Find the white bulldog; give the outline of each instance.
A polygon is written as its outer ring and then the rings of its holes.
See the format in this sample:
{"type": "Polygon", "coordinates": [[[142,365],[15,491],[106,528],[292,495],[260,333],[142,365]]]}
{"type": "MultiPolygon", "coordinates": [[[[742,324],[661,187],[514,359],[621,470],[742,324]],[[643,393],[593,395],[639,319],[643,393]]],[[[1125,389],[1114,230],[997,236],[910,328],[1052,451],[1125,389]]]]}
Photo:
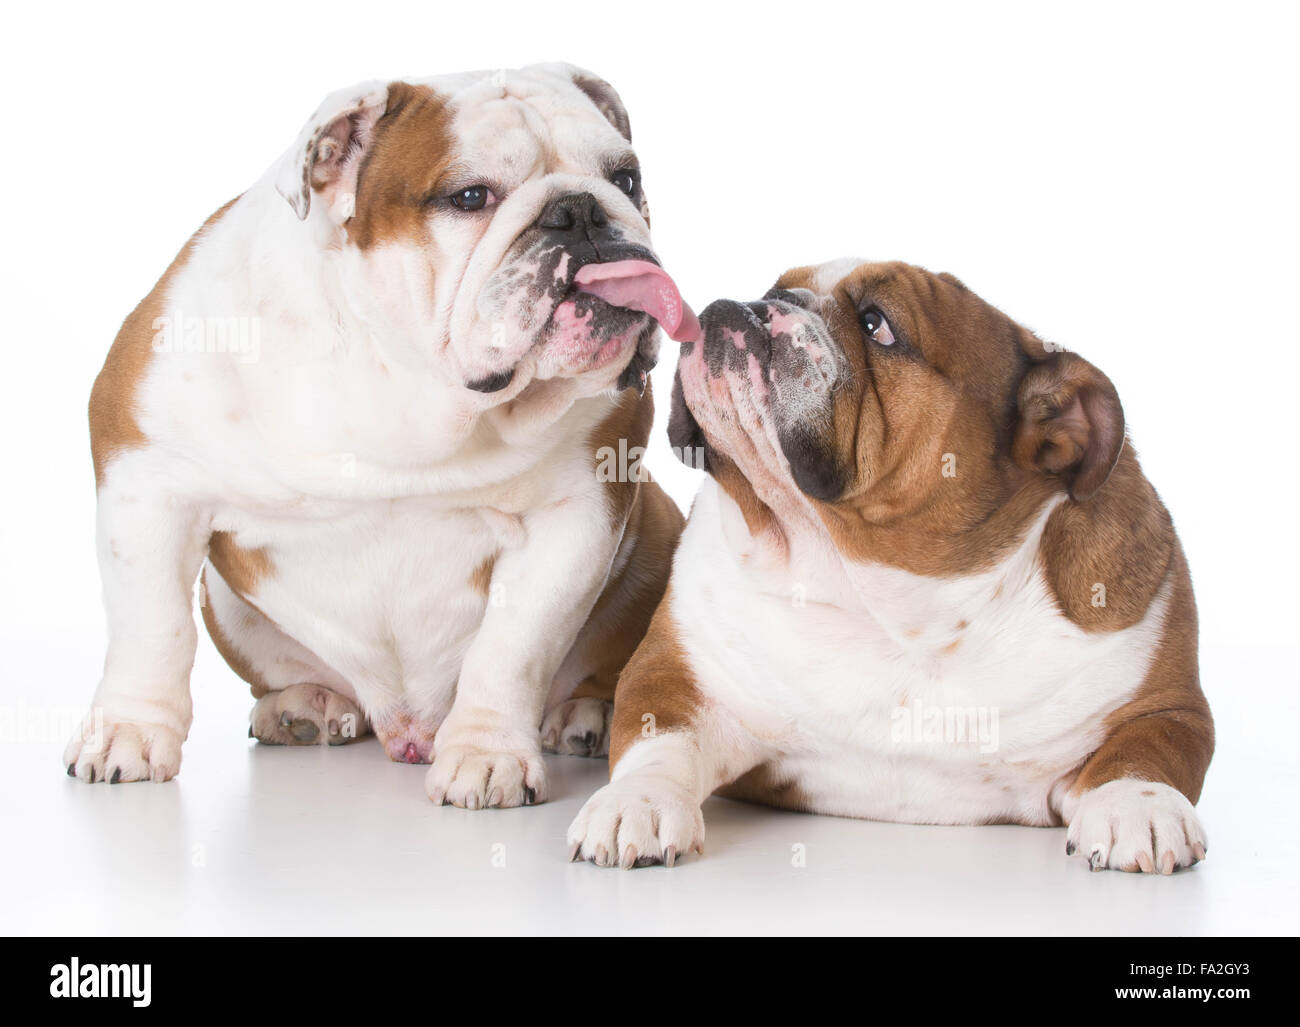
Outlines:
{"type": "Polygon", "coordinates": [[[604,754],[613,686],[662,593],[682,516],[656,484],[610,467],[609,455],[644,446],[653,415],[646,375],[656,356],[657,322],[677,339],[695,336],[699,325],[650,248],[647,208],[624,108],[608,83],[568,65],[362,85],[330,95],[279,163],[199,229],[120,331],[90,397],[92,449],[98,488],[98,551],[109,623],[109,650],[90,714],[63,756],[68,773],[86,781],[166,780],[176,775],[193,714],[188,683],[196,645],[191,595],[202,571],[201,610],[214,643],[256,696],[249,734],[268,744],[337,744],[375,731],[393,760],[432,763],[425,785],[432,800],[469,808],[537,803],[546,795],[541,751],[604,754]]]}

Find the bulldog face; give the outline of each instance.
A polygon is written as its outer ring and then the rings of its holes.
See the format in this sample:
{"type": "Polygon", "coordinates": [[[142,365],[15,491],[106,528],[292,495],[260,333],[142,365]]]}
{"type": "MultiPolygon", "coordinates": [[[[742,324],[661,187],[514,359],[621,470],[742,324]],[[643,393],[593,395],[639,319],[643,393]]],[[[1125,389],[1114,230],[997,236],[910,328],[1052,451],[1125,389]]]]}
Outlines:
{"type": "Polygon", "coordinates": [[[618,385],[642,387],[657,354],[655,321],[676,337],[692,337],[699,326],[649,245],[648,210],[625,111],[611,86],[566,65],[543,65],[515,71],[478,73],[346,90],[327,101],[283,163],[277,185],[302,219],[315,219],[322,246],[331,251],[348,304],[359,312],[387,357],[403,366],[486,398],[482,406],[506,402],[535,382],[565,379],[582,395],[618,385]]]}
{"type": "Polygon", "coordinates": [[[715,301],[701,314],[702,340],[682,346],[669,430],[674,447],[704,450],[706,466],[753,521],[784,506],[812,507],[851,547],[886,524],[898,544],[898,526],[945,543],[986,521],[1020,494],[1040,503],[1053,489],[1066,488],[1074,501],[1086,501],[1102,487],[1119,457],[1124,435],[1122,410],[1110,380],[1081,358],[1047,345],[952,278],[900,263],[838,262],[788,271],[760,301],[715,301]]]}

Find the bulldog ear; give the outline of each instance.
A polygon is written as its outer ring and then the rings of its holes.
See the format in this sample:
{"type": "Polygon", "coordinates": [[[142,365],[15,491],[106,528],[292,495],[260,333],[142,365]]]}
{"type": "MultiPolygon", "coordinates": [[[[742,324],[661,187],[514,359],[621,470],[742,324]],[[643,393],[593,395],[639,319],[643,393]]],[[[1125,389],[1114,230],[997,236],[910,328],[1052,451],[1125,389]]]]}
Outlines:
{"type": "Polygon", "coordinates": [[[582,91],[601,113],[627,141],[631,142],[630,121],[625,107],[617,92],[610,83],[596,75],[583,69],[570,65],[561,65],[563,70],[578,89],[582,91]]]}
{"type": "Polygon", "coordinates": [[[372,142],[374,125],[386,110],[389,88],[385,83],[371,82],[335,92],[326,98],[302,130],[292,147],[282,159],[275,176],[275,188],[288,201],[300,220],[307,218],[311,205],[313,191],[319,192],[333,216],[341,223],[350,217],[354,208],[358,170],[372,142]]]}
{"type": "Polygon", "coordinates": [[[1033,365],[1020,384],[1017,401],[1019,417],[1013,440],[1013,457],[1020,466],[1064,476],[1069,484],[1071,498],[1080,501],[1088,500],[1102,487],[1119,460],[1126,434],[1122,406],[1112,382],[1098,369],[1073,353],[1058,352],[1033,365]]]}

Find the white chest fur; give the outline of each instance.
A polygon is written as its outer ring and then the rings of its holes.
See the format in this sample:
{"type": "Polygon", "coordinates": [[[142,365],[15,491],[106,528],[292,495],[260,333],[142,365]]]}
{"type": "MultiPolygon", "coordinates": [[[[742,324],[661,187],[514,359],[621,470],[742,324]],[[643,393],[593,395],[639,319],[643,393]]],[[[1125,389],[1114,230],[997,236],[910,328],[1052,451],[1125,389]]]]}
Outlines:
{"type": "Polygon", "coordinates": [[[112,488],[127,497],[163,492],[192,507],[209,530],[227,532],[240,550],[259,550],[268,568],[249,599],[279,628],[350,684],[370,714],[397,705],[439,720],[451,704],[463,661],[493,598],[483,568],[497,556],[529,544],[527,517],[560,503],[601,507],[595,523],[604,524],[603,487],[593,473],[587,438],[615,404],[608,394],[566,398],[565,384],[542,383],[564,402],[520,403],[484,413],[479,395],[441,380],[432,367],[406,365],[386,352],[381,341],[338,292],[328,256],[294,262],[297,226],[279,199],[252,192],[206,233],[167,294],[166,318],[201,328],[217,319],[248,325],[243,347],[156,347],[134,400],[142,430],[156,444],[126,453],[113,467],[112,488]],[[263,295],[242,264],[275,258],[277,290],[263,295]]]}
{"type": "Polygon", "coordinates": [[[988,572],[950,580],[924,578],[892,567],[845,564],[826,538],[792,539],[792,558],[777,564],[749,547],[734,504],[711,481],[698,497],[676,559],[672,599],[674,616],[703,692],[737,718],[770,752],[770,761],[781,780],[791,780],[826,813],[918,822],[963,823],[1005,819],[1031,823],[1052,822],[1051,787],[1096,748],[1104,717],[1134,693],[1144,675],[1168,605],[1162,593],[1141,623],[1125,631],[1089,634],[1060,614],[1037,565],[1039,536],[1051,508],[1044,510],[1017,550],[988,572]]]}

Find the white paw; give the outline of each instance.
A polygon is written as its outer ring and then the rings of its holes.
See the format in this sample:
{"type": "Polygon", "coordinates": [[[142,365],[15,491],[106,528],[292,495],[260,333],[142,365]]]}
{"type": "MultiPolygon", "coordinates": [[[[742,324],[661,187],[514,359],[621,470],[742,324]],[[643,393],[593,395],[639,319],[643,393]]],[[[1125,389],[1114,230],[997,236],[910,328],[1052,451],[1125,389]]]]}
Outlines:
{"type": "Polygon", "coordinates": [[[1118,779],[1082,794],[1069,825],[1066,855],[1078,854],[1088,860],[1093,870],[1112,869],[1134,872],[1170,874],[1178,867],[1188,867],[1205,858],[1207,847],[1205,834],[1193,806],[1184,795],[1168,785],[1131,779],[1118,779]]]}
{"type": "Polygon", "coordinates": [[[352,700],[322,686],[311,684],[294,684],[282,690],[267,693],[257,701],[250,715],[249,735],[265,744],[278,745],[344,744],[370,732],[365,716],[352,700]]]}
{"type": "Polygon", "coordinates": [[[448,804],[471,810],[536,804],[545,801],[545,772],[537,736],[532,732],[527,740],[513,734],[504,740],[496,731],[476,738],[474,733],[458,732],[448,736],[445,723],[434,740],[434,757],[425,781],[426,792],[433,802],[440,805],[448,804]]]}
{"type": "Polygon", "coordinates": [[[660,863],[670,867],[684,854],[703,851],[704,825],[700,805],[678,786],[647,773],[634,773],[599,790],[588,800],[568,830],[569,860],[590,860],[601,866],[619,866],[626,869],[660,863]]]}
{"type": "Polygon", "coordinates": [[[88,716],[82,727],[64,749],[63,762],[68,774],[88,783],[105,782],[113,784],[126,782],[148,780],[160,782],[169,780],[179,772],[183,738],[174,730],[163,725],[110,720],[88,716]]]}
{"type": "Polygon", "coordinates": [[[608,756],[610,727],[613,705],[610,701],[587,697],[569,700],[555,707],[544,719],[541,729],[542,744],[545,751],[559,754],[598,757],[608,756]]]}

